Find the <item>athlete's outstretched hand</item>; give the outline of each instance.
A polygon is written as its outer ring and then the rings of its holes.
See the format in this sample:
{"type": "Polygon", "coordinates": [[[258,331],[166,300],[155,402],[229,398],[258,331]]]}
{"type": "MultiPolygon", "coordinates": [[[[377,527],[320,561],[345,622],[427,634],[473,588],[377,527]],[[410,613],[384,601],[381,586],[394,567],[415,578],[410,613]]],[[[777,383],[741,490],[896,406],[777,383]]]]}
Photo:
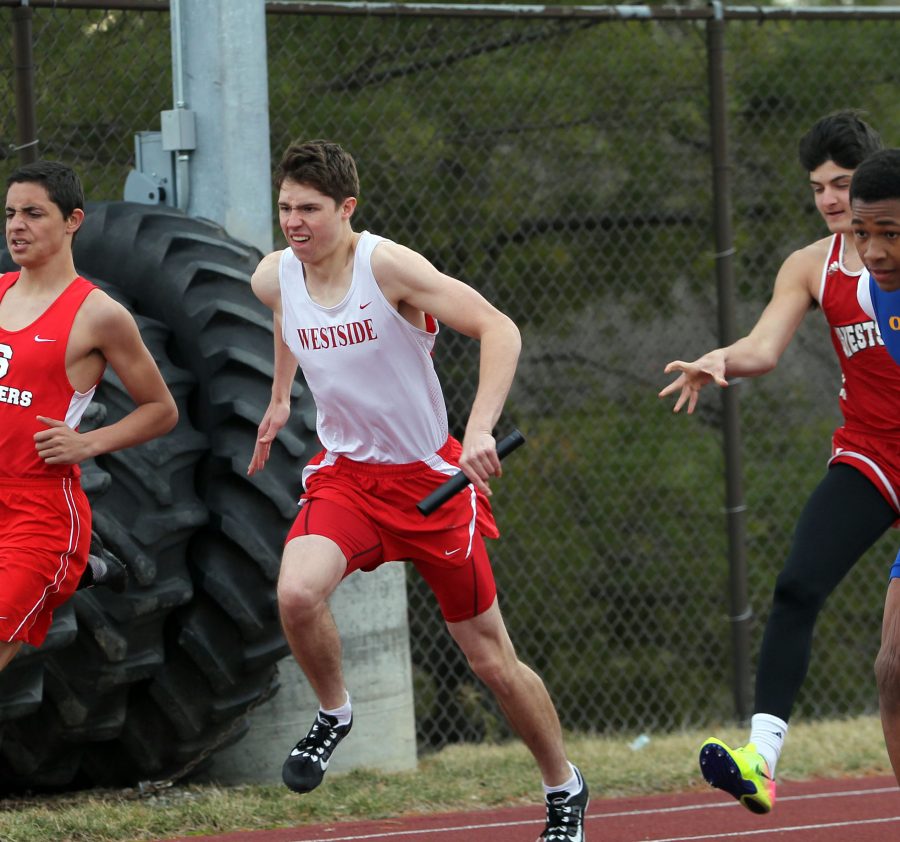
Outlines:
{"type": "Polygon", "coordinates": [[[492,434],[486,431],[467,431],[462,444],[462,452],[460,458],[460,467],[476,488],[489,497],[492,493],[487,480],[492,476],[500,477],[502,473],[501,464],[496,448],[496,442],[492,434]]]}
{"type": "Polygon", "coordinates": [[[269,406],[258,428],[258,435],[253,454],[247,472],[249,477],[263,469],[270,455],[271,444],[280,430],[288,421],[290,414],[290,404],[272,401],[269,406]]]}
{"type": "Polygon", "coordinates": [[[724,353],[717,349],[690,363],[679,360],[668,363],[663,371],[667,374],[676,371],[682,372],[674,381],[660,391],[658,396],[662,398],[676,392],[680,392],[673,408],[676,413],[687,403],[687,413],[692,414],[699,399],[700,390],[711,381],[723,388],[729,385],[725,377],[726,365],[724,353]]]}
{"type": "Polygon", "coordinates": [[[40,422],[47,425],[48,429],[37,432],[34,436],[36,450],[45,463],[50,464],[68,465],[77,463],[93,455],[89,445],[82,435],[71,428],[63,421],[41,416],[36,416],[40,422]]]}

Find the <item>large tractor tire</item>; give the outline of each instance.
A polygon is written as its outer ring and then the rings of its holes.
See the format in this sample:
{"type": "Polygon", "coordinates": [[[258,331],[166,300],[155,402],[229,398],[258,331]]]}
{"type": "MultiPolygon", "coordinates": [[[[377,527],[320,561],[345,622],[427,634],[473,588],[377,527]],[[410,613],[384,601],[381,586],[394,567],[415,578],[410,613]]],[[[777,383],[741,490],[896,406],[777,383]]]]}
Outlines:
{"type": "MultiPolygon", "coordinates": [[[[76,267],[85,276],[98,280],[137,315],[161,325],[154,353],[175,381],[182,418],[173,434],[141,447],[156,453],[175,446],[194,456],[188,473],[162,472],[136,448],[98,459],[98,476],[85,470],[85,487],[92,485],[96,535],[132,572],[124,597],[95,589],[77,594],[69,611],[60,611],[45,650],[18,657],[0,677],[0,697],[14,668],[43,677],[45,692],[27,708],[24,692],[4,728],[0,702],[0,756],[13,732],[12,752],[47,742],[52,753],[64,739],[72,759],[63,765],[56,754],[52,769],[38,757],[12,771],[19,786],[91,785],[124,785],[176,775],[216,749],[239,738],[246,727],[245,713],[277,689],[277,662],[288,652],[277,615],[275,588],[283,538],[296,510],[300,467],[315,447],[313,404],[306,388],[295,383],[292,420],[274,443],[269,466],[253,478],[246,476],[259,422],[270,399],[273,346],[271,316],[252,294],[248,280],[261,254],[228,236],[219,226],[162,207],[128,203],[91,205],[75,243],[76,267]],[[134,652],[145,672],[115,686],[121,699],[117,715],[107,714],[109,693],[102,693],[100,658],[67,668],[71,651],[97,648],[93,635],[120,636],[120,651],[126,661],[134,652]],[[92,686],[97,697],[73,705],[89,709],[106,724],[82,735],[62,730],[63,710],[92,686]],[[150,490],[132,517],[124,476],[150,490]],[[172,522],[155,513],[170,506],[172,522]],[[142,595],[141,610],[125,607],[142,595]],[[155,606],[146,587],[161,592],[155,606]]],[[[114,402],[118,411],[128,411],[120,389],[114,402]]]]}

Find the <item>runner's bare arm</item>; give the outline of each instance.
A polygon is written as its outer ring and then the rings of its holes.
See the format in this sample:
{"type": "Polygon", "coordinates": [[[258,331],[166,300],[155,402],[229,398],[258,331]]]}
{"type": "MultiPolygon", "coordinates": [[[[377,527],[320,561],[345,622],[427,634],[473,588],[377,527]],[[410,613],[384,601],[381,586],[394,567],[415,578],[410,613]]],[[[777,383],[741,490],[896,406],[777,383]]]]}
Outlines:
{"type": "Polygon", "coordinates": [[[248,469],[249,476],[263,469],[270,455],[271,445],[280,429],[287,423],[290,415],[291,388],[297,371],[297,361],[283,340],[282,333],[281,298],[278,274],[278,268],[281,255],[280,250],[264,257],[251,278],[251,286],[258,299],[273,311],[274,366],[273,370],[272,397],[258,429],[258,436],[248,469]]]}
{"type": "Polygon", "coordinates": [[[727,377],[749,377],[758,376],[774,369],[806,313],[814,301],[814,286],[824,259],[820,242],[794,253],[785,260],[777,276],[771,299],[749,334],[729,346],[711,351],[692,362],[677,360],[667,363],[664,373],[679,372],[679,376],[659,392],[660,398],[679,393],[672,411],[678,412],[686,403],[688,414],[692,413],[698,401],[700,390],[711,381],[722,387],[728,386],[727,377]]]}
{"type": "Polygon", "coordinates": [[[521,343],[519,331],[514,322],[491,304],[472,287],[439,271],[423,256],[403,246],[392,243],[382,243],[373,252],[372,267],[382,291],[395,306],[401,303],[430,314],[451,328],[480,342],[480,362],[478,386],[466,428],[460,465],[478,489],[489,495],[488,477],[502,475],[493,430],[500,416],[515,374],[521,343]]]}
{"type": "MultiPolygon", "coordinates": [[[[135,404],[135,409],[117,422],[83,433],[78,433],[67,426],[64,419],[41,418],[48,428],[35,434],[35,446],[47,464],[74,464],[87,458],[133,446],[167,433],[177,422],[178,410],[153,358],[144,344],[134,318],[122,305],[100,291],[94,291],[86,300],[70,339],[70,346],[84,345],[83,359],[98,354],[111,366],[135,404]]],[[[94,362],[94,369],[98,377],[102,370],[102,363],[98,369],[94,362]]]]}

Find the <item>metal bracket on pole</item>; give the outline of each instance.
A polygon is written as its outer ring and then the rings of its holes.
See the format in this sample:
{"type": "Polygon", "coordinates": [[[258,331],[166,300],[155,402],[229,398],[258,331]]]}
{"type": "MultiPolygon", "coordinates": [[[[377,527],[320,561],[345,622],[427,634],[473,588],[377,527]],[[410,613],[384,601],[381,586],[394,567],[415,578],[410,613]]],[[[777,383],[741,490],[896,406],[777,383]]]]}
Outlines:
{"type": "Polygon", "coordinates": [[[126,180],[123,199],[146,204],[164,204],[174,207],[174,185],[175,179],[173,157],[172,153],[163,149],[161,132],[143,131],[135,134],[135,168],[129,174],[126,180]]]}

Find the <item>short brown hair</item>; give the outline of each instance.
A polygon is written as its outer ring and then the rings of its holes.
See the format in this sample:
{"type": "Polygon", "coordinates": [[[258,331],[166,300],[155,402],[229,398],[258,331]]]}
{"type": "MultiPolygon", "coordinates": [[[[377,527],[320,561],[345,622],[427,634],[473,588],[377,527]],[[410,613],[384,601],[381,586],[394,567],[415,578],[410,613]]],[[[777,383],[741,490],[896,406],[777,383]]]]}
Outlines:
{"type": "Polygon", "coordinates": [[[348,197],[359,197],[359,180],[354,158],[338,144],[324,140],[311,140],[309,141],[295,141],[287,147],[275,171],[273,180],[276,189],[280,189],[284,181],[290,181],[311,186],[323,194],[332,198],[338,204],[348,197]]]}

